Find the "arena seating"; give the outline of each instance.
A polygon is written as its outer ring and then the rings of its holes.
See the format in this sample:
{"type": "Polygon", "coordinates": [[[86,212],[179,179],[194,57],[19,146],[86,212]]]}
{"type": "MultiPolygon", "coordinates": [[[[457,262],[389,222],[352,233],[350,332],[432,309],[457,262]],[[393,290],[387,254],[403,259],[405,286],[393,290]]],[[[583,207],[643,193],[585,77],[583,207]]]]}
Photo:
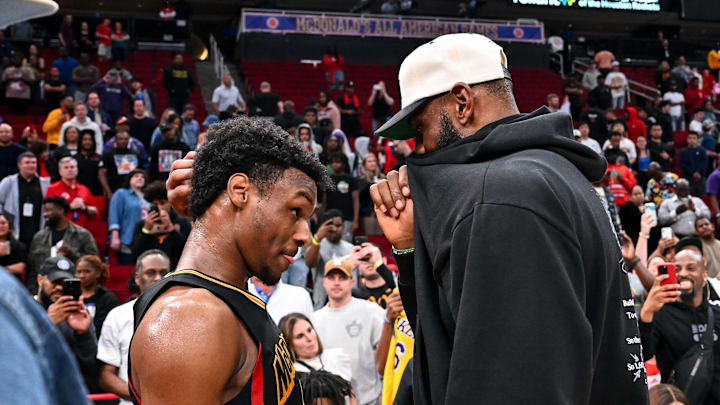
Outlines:
{"type": "MultiPolygon", "coordinates": [[[[303,63],[256,61],[244,61],[241,67],[253,91],[257,92],[262,81],[271,82],[273,92],[285,99],[292,100],[296,106],[296,112],[300,113],[309,100],[315,100],[319,91],[326,88],[325,76],[321,66],[303,63]]],[[[516,98],[520,111],[528,112],[544,105],[547,93],[561,93],[563,80],[560,76],[548,70],[515,69],[511,70],[516,98]]],[[[345,80],[352,80],[361,103],[365,106],[373,85],[381,80],[385,81],[389,93],[396,101],[395,110],[399,109],[399,92],[397,80],[398,65],[379,65],[345,64],[345,80]]],[[[371,132],[372,108],[364,108],[361,122],[366,133],[371,132]]],[[[339,93],[333,95],[334,100],[339,93]]]]}

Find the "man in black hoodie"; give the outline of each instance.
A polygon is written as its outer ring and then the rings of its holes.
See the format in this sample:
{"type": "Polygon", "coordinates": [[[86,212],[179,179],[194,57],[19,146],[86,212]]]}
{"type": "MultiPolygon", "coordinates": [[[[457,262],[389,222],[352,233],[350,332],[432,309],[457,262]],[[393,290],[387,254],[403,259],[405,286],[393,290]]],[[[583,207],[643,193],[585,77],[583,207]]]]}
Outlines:
{"type": "Polygon", "coordinates": [[[506,58],[500,46],[477,34],[443,35],[413,51],[401,64],[399,77],[403,109],[375,133],[393,139],[416,138],[417,146],[406,167],[388,174],[389,179],[371,187],[380,224],[394,248],[400,271],[400,293],[415,335],[414,394],[416,404],[646,404],[647,390],[634,305],[618,241],[606,213],[590,182],[601,179],[607,166],[602,157],[572,139],[571,117],[542,108],[530,114],[519,114],[512,93],[506,58]]]}
{"type": "Polygon", "coordinates": [[[162,77],[162,84],[168,94],[168,104],[176,111],[180,112],[188,101],[190,94],[194,90],[195,84],[193,77],[192,72],[184,66],[184,57],[179,53],[174,56],[172,64],[163,70],[162,77]]]}
{"type": "MultiPolygon", "coordinates": [[[[649,358],[655,354],[663,382],[667,382],[679,360],[701,340],[708,323],[708,296],[706,292],[707,277],[706,264],[700,251],[693,249],[679,250],[674,259],[678,284],[659,285],[669,276],[659,275],[650,291],[641,311],[639,323],[644,357],[649,358]]],[[[720,340],[720,308],[713,305],[714,327],[713,358],[715,371],[710,391],[702,404],[707,405],[720,405],[720,340]]]]}

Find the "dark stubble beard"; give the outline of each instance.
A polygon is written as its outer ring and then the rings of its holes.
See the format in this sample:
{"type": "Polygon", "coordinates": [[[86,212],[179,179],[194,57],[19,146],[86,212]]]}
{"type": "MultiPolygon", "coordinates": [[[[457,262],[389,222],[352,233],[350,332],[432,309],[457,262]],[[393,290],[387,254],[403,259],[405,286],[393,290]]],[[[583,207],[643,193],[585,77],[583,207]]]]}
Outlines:
{"type": "Polygon", "coordinates": [[[461,135],[459,133],[455,128],[452,123],[446,111],[443,111],[441,115],[441,124],[439,136],[438,138],[437,149],[441,149],[450,145],[462,139],[461,135]]]}

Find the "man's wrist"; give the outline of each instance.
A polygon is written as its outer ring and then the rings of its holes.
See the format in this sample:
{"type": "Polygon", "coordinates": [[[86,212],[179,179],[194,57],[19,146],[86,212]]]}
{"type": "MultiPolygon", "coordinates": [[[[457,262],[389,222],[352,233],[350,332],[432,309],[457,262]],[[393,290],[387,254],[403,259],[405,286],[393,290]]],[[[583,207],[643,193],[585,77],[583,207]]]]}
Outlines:
{"type": "Polygon", "coordinates": [[[414,240],[410,239],[411,240],[398,241],[394,243],[392,243],[393,248],[397,250],[401,250],[412,249],[414,248],[414,240]]]}
{"type": "Polygon", "coordinates": [[[320,240],[315,236],[317,235],[311,235],[311,241],[314,246],[320,246],[320,240]]]}
{"type": "Polygon", "coordinates": [[[640,320],[644,323],[652,323],[654,316],[654,312],[647,310],[643,307],[640,314],[640,320]]]}

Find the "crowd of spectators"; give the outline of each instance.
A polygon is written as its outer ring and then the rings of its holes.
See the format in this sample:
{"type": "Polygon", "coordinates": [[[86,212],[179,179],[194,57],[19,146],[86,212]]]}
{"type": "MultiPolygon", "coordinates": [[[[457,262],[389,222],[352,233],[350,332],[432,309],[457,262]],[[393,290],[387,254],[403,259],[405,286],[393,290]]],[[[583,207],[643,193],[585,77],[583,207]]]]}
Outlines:
{"type": "MultiPolygon", "coordinates": [[[[547,107],[553,111],[562,111],[571,115],[575,124],[574,138],[607,159],[608,167],[603,180],[593,185],[607,211],[620,241],[628,270],[641,332],[640,340],[645,358],[660,374],[651,376],[650,385],[660,382],[678,384],[685,393],[670,385],[661,384],[651,390],[651,403],[716,403],[720,398],[715,386],[698,388],[699,383],[688,384],[682,361],[693,356],[707,329],[713,324],[708,313],[720,311],[719,291],[720,253],[716,230],[720,221],[720,165],[718,155],[717,77],[705,66],[690,67],[683,56],[675,56],[668,49],[668,42],[664,39],[654,79],[658,96],[647,101],[630,97],[629,82],[614,55],[608,51],[598,52],[585,71],[572,74],[563,87],[563,98],[554,93],[547,96],[547,107]],[[675,264],[677,283],[665,285],[668,276],[658,267],[667,268],[667,263],[675,264]],[[675,402],[660,400],[675,392],[675,402]]],[[[716,359],[706,370],[700,369],[701,376],[718,379],[716,359]]],[[[716,337],[720,330],[715,321],[714,326],[716,337]]]]}

